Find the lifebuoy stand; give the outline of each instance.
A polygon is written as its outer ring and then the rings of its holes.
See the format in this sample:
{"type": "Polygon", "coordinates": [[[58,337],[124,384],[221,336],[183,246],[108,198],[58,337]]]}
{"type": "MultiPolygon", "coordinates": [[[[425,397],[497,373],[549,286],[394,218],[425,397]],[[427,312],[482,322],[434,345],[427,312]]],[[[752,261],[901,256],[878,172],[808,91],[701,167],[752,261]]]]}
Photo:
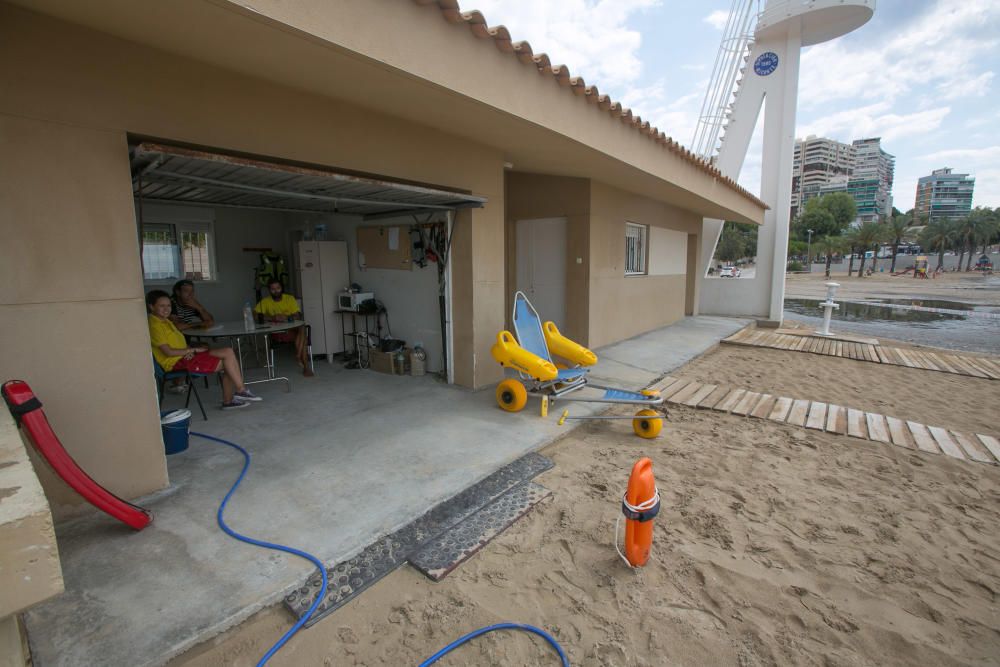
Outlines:
{"type": "Polygon", "coordinates": [[[653,537],[653,519],[658,514],[660,507],[660,499],[653,474],[651,458],[643,457],[634,464],[629,479],[627,490],[623,498],[622,511],[626,518],[625,539],[625,557],[632,567],[643,567],[649,559],[653,537]]]}

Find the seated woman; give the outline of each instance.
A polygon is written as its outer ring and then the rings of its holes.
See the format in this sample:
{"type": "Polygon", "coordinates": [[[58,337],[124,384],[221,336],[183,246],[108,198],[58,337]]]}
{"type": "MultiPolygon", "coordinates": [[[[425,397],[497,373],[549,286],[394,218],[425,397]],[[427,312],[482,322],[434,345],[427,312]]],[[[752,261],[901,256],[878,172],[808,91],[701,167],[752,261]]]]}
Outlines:
{"type": "Polygon", "coordinates": [[[224,371],[223,384],[223,411],[245,407],[251,402],[263,400],[245,386],[237,358],[230,347],[209,350],[203,347],[188,347],[184,336],[170,320],[171,308],[170,295],[160,290],[153,290],[147,294],[146,301],[149,312],[148,323],[153,356],[165,371],[186,370],[197,373],[212,373],[220,370],[224,371]]]}

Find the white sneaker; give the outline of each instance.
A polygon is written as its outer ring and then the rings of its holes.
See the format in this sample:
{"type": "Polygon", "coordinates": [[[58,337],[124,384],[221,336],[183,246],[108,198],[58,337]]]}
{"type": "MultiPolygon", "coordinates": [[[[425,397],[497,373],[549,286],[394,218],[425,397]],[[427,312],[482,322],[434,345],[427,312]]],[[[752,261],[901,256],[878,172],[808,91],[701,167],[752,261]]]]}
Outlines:
{"type": "Polygon", "coordinates": [[[262,401],[262,398],[254,394],[247,388],[240,392],[235,392],[233,396],[233,401],[244,402],[255,402],[262,401]]]}
{"type": "Polygon", "coordinates": [[[168,386],[167,391],[174,394],[185,394],[188,390],[188,384],[181,384],[179,385],[172,385],[168,386]]]}

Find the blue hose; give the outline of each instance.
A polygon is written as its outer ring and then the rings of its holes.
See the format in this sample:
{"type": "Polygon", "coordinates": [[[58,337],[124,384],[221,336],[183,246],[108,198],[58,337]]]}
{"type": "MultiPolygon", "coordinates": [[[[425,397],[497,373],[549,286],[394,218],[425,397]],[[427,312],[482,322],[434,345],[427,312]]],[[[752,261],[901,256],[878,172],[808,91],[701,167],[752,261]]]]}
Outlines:
{"type": "Polygon", "coordinates": [[[474,631],[454,641],[443,648],[420,664],[419,667],[428,667],[456,648],[477,637],[492,631],[506,629],[520,630],[530,632],[542,637],[556,650],[562,662],[563,667],[569,667],[569,661],[563,649],[553,637],[542,629],[529,625],[505,622],[484,627],[474,631]]]}
{"type": "MultiPolygon", "coordinates": [[[[224,497],[217,511],[217,520],[221,529],[230,536],[236,539],[256,546],[286,552],[308,560],[316,566],[322,576],[322,586],[319,594],[305,614],[271,647],[257,663],[257,667],[265,665],[275,653],[279,650],[302,628],[325,598],[328,586],[328,578],[325,566],[318,558],[306,552],[294,548],[249,537],[236,532],[225,523],[224,516],[225,509],[231,497],[245,477],[251,463],[251,456],[244,448],[233,442],[210,435],[191,431],[191,435],[229,446],[239,451],[244,456],[244,465],[238,477],[224,497]]],[[[520,630],[533,633],[543,638],[556,650],[564,667],[570,667],[568,659],[563,649],[553,637],[542,629],[530,625],[513,623],[500,623],[478,629],[452,642],[421,663],[419,667],[428,667],[456,648],[477,637],[490,632],[503,629],[520,630]]]]}
{"type": "Polygon", "coordinates": [[[239,476],[225,496],[220,505],[217,512],[217,520],[221,529],[235,539],[260,547],[286,552],[303,558],[312,562],[320,572],[322,579],[322,586],[320,592],[308,610],[264,655],[257,663],[257,667],[265,665],[275,653],[283,647],[287,641],[299,631],[310,618],[321,602],[325,599],[328,586],[328,579],[325,565],[316,557],[303,551],[283,545],[255,539],[241,534],[233,530],[225,523],[224,512],[227,504],[239,485],[243,480],[250,466],[251,456],[244,448],[232,442],[213,436],[195,432],[189,434],[232,447],[240,452],[244,458],[244,464],[239,476]]]}

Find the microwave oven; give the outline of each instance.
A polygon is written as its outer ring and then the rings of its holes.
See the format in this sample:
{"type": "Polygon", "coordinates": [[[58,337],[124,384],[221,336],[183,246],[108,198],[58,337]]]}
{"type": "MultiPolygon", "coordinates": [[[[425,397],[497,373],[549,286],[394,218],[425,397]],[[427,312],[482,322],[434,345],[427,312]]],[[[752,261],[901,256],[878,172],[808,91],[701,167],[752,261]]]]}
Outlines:
{"type": "Polygon", "coordinates": [[[374,293],[366,293],[344,292],[338,295],[338,310],[345,311],[358,311],[361,304],[368,300],[374,299],[374,293]]]}

